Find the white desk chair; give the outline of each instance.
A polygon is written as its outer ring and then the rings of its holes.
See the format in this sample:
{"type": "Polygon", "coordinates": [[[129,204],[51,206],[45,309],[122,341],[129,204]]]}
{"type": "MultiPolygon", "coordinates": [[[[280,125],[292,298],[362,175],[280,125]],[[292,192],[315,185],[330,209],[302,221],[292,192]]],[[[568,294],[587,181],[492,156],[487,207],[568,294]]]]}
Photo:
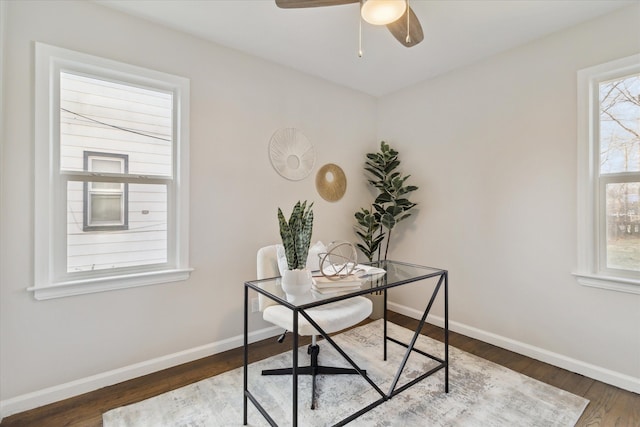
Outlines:
{"type": "MultiPolygon", "coordinates": [[[[359,296],[306,310],[310,317],[328,334],[340,331],[356,324],[367,318],[372,313],[372,302],[363,296],[359,296]]],[[[315,409],[316,387],[316,376],[320,374],[357,374],[356,369],[321,366],[318,362],[319,347],[316,342],[317,330],[302,316],[298,316],[298,334],[305,336],[312,336],[312,342],[307,349],[311,357],[310,366],[298,367],[297,374],[312,375],[312,390],[311,409],[315,409]]],[[[259,307],[263,314],[263,319],[280,327],[287,331],[293,331],[293,322],[291,310],[260,294],[259,299],[259,307]]],[[[257,278],[262,279],[280,276],[277,255],[277,245],[260,248],[257,254],[257,278]]],[[[262,375],[292,375],[292,368],[263,370],[262,375]]],[[[268,289],[269,292],[276,293],[278,289],[268,289]]],[[[278,341],[282,341],[283,335],[278,341]]]]}

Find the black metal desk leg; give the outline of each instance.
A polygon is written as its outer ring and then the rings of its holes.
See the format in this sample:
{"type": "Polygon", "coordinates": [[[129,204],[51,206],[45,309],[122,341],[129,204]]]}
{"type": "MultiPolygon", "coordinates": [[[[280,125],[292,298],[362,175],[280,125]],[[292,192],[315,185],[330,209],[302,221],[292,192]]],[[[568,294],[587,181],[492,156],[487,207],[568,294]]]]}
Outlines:
{"type": "Polygon", "coordinates": [[[383,343],[383,360],[386,361],[387,359],[387,289],[385,288],[383,292],[384,292],[384,296],[383,301],[384,301],[383,308],[383,318],[384,320],[383,325],[384,323],[383,330],[384,328],[383,336],[384,334],[383,343]]]}
{"type": "Polygon", "coordinates": [[[244,363],[243,370],[244,368],[243,389],[243,425],[248,425],[248,400],[247,396],[248,386],[248,292],[249,288],[245,285],[244,290],[244,348],[243,357],[244,363]]]}
{"type": "Polygon", "coordinates": [[[445,335],[444,339],[445,341],[445,393],[449,393],[449,336],[448,313],[448,270],[444,274],[444,323],[445,335]]]}
{"type": "Polygon", "coordinates": [[[292,395],[292,426],[297,427],[298,423],[298,345],[299,347],[298,338],[298,309],[293,310],[293,333],[292,376],[292,388],[293,386],[292,395]]]}

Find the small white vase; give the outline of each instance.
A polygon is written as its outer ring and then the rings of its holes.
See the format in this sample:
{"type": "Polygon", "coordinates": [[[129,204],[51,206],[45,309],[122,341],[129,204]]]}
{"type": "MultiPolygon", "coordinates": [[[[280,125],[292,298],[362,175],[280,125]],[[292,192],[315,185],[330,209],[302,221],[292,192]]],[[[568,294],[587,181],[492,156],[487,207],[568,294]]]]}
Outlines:
{"type": "Polygon", "coordinates": [[[286,299],[293,304],[303,304],[312,300],[311,288],[312,284],[312,276],[310,270],[306,269],[296,269],[294,270],[288,270],[284,271],[281,281],[282,288],[286,295],[286,299]]]}

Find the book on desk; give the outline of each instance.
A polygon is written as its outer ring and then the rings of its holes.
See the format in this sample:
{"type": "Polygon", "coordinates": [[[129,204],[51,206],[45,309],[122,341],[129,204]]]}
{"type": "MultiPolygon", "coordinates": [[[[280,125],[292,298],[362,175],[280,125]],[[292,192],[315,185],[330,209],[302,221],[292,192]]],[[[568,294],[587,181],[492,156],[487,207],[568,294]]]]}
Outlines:
{"type": "Polygon", "coordinates": [[[335,277],[314,277],[313,282],[312,289],[316,292],[323,294],[336,294],[353,290],[359,289],[362,285],[363,280],[352,274],[350,275],[335,277]]]}
{"type": "Polygon", "coordinates": [[[338,294],[354,290],[360,289],[363,283],[368,280],[375,277],[380,277],[386,273],[385,269],[364,265],[358,264],[351,267],[351,273],[347,275],[340,275],[338,272],[343,270],[343,266],[330,266],[329,271],[335,271],[336,275],[325,275],[319,271],[313,272],[313,280],[312,291],[322,294],[338,294]]]}

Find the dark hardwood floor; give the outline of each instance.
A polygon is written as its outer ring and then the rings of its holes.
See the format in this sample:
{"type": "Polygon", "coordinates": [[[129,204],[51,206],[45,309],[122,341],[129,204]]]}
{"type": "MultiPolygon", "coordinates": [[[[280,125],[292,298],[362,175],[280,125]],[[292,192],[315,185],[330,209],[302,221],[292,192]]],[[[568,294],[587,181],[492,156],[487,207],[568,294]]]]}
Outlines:
{"type": "MultiPolygon", "coordinates": [[[[29,426],[80,426],[85,427],[102,426],[102,413],[117,407],[133,403],[242,366],[243,350],[239,348],[165,370],[32,410],[10,416],[2,420],[0,427],[29,426]]],[[[450,332],[450,344],[458,348],[549,384],[591,400],[579,421],[578,426],[593,426],[640,427],[640,395],[626,391],[471,338],[450,332]]],[[[253,344],[251,349],[252,361],[259,360],[281,352],[285,349],[272,338],[253,344]]],[[[399,325],[414,328],[418,324],[416,320],[389,311],[389,320],[399,325]]],[[[436,339],[442,339],[442,329],[432,325],[426,325],[422,332],[436,339]]],[[[305,345],[309,340],[301,340],[301,345],[305,345]]]]}

